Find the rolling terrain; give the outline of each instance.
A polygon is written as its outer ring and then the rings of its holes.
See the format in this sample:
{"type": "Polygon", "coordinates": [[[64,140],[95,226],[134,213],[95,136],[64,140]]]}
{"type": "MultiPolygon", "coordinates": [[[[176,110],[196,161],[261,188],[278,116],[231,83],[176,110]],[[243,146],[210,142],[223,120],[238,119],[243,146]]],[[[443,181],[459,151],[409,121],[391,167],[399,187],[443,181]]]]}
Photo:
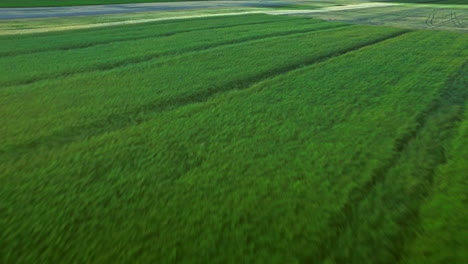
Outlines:
{"type": "Polygon", "coordinates": [[[0,263],[402,263],[468,263],[467,204],[468,73],[468,35],[463,33],[353,24],[301,16],[276,16],[256,14],[197,18],[44,33],[0,36],[0,117],[0,263]]]}

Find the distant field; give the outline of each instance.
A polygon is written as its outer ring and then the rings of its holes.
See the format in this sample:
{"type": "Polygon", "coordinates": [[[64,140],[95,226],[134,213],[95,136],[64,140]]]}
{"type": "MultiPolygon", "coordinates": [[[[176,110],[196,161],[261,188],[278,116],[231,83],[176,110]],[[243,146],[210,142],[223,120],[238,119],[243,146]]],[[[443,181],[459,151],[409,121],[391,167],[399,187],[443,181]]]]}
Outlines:
{"type": "Polygon", "coordinates": [[[197,0],[0,0],[0,7],[34,7],[57,6],[71,6],[90,5],[113,4],[138,3],[163,2],[193,1],[197,0]]]}
{"type": "Polygon", "coordinates": [[[453,4],[468,5],[468,1],[464,0],[437,0],[433,1],[428,1],[428,3],[443,4],[453,4]]]}
{"type": "Polygon", "coordinates": [[[0,117],[0,263],[408,263],[468,263],[467,209],[467,159],[468,117],[466,109],[468,94],[468,35],[454,32],[416,31],[386,27],[355,25],[289,16],[250,15],[246,16],[216,17],[49,33],[0,37],[0,117]]]}
{"type": "Polygon", "coordinates": [[[339,21],[356,24],[382,25],[415,29],[428,29],[456,31],[468,33],[468,6],[442,5],[435,6],[435,5],[412,4],[410,5],[401,5],[371,8],[364,8],[350,12],[345,10],[332,12],[325,12],[313,16],[316,18],[333,21],[339,21]]]}
{"type": "Polygon", "coordinates": [[[416,3],[435,4],[451,4],[468,5],[468,1],[466,0],[384,0],[382,1],[391,2],[395,2],[412,3],[416,3]]]}

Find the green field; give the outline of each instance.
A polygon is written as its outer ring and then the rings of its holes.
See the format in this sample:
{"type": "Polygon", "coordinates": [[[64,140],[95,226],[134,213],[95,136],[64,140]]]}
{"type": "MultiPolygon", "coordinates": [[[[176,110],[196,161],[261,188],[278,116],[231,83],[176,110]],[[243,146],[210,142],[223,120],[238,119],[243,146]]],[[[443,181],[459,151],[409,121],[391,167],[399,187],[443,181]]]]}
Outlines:
{"type": "MultiPolygon", "coordinates": [[[[177,2],[182,0],[1,0],[0,3],[0,7],[36,7],[59,6],[69,6],[92,5],[118,4],[137,3],[141,3],[164,2],[177,2]]],[[[195,0],[184,0],[182,1],[197,1],[195,0]]]]}
{"type": "Polygon", "coordinates": [[[374,263],[468,263],[467,205],[468,139],[468,34],[454,32],[420,31],[378,26],[352,25],[293,16],[245,15],[180,20],[82,30],[0,37],[0,117],[0,263],[342,263],[351,264],[374,263]]]}

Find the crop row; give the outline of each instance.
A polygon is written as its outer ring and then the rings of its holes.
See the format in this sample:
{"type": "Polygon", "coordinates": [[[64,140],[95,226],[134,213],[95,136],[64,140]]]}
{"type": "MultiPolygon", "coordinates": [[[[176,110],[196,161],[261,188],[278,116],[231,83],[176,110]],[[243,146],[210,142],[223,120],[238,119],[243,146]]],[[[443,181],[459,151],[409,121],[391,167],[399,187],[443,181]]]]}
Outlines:
{"type": "Polygon", "coordinates": [[[32,85],[8,87],[0,90],[0,97],[6,102],[0,106],[0,110],[4,115],[4,125],[0,130],[3,135],[2,142],[3,149],[19,144],[27,144],[44,137],[57,136],[60,143],[60,137],[64,137],[66,141],[78,136],[89,136],[99,131],[116,128],[144,120],[147,114],[166,110],[186,103],[204,100],[216,93],[245,88],[251,84],[276,74],[316,62],[325,58],[377,42],[406,32],[398,29],[367,27],[350,27],[260,40],[226,46],[169,58],[130,65],[107,71],[99,71],[51,80],[45,80],[32,85]]]}
{"type": "Polygon", "coordinates": [[[272,23],[280,21],[289,21],[294,19],[277,16],[273,17],[264,15],[249,15],[245,16],[212,17],[187,20],[173,20],[163,21],[133,25],[129,25],[106,27],[94,29],[76,30],[72,31],[44,33],[40,34],[16,35],[0,37],[0,45],[2,49],[0,52],[0,56],[6,56],[54,50],[61,50],[76,49],[115,42],[124,41],[131,41],[141,39],[172,35],[180,33],[212,29],[233,27],[245,25],[262,24],[272,23]]]}
{"type": "Polygon", "coordinates": [[[316,20],[294,20],[280,23],[276,25],[266,24],[259,25],[257,24],[228,28],[212,29],[178,34],[165,37],[155,37],[123,42],[118,42],[86,48],[65,51],[60,50],[0,58],[0,66],[4,71],[0,78],[0,86],[17,85],[67,75],[96,70],[109,69],[132,63],[142,62],[165,56],[184,53],[184,52],[200,50],[218,46],[275,36],[302,33],[324,29],[345,26],[339,23],[321,23],[316,20]]]}

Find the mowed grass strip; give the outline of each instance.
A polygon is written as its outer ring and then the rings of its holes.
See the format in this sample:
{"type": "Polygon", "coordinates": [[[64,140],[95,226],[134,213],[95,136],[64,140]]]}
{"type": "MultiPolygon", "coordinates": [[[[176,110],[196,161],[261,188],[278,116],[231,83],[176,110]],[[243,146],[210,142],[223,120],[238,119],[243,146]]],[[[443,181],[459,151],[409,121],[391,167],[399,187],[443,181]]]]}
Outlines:
{"type": "MultiPolygon", "coordinates": [[[[393,160],[399,147],[418,125],[420,116],[440,95],[448,80],[463,63],[463,49],[467,36],[453,33],[413,32],[258,83],[245,90],[227,93],[206,102],[188,105],[156,116],[144,123],[52,149],[43,148],[17,159],[1,162],[0,192],[5,218],[0,233],[6,243],[1,254],[6,262],[86,262],[153,263],[189,262],[194,263],[305,263],[323,260],[331,249],[323,248],[323,242],[334,236],[340,226],[330,228],[355,189],[373,179],[375,171],[393,160]]],[[[359,27],[371,36],[385,29],[371,27],[359,27]]],[[[313,37],[328,44],[332,43],[329,33],[313,37]]],[[[378,263],[392,263],[392,257],[384,254],[378,263]]],[[[348,28],[345,40],[358,33],[355,28],[348,28]]],[[[369,218],[378,218],[380,211],[368,211],[369,218]]],[[[359,243],[358,253],[372,245],[359,243]]],[[[290,45],[301,42],[297,38],[289,37],[290,45]]],[[[319,47],[309,43],[307,54],[319,47]]],[[[212,71],[220,66],[211,68],[205,63],[205,70],[212,71]]],[[[350,257],[347,263],[361,263],[350,257]]],[[[127,87],[140,87],[135,85],[126,81],[127,87]]],[[[276,42],[268,42],[272,51],[276,42]]],[[[377,233],[389,231],[369,229],[377,233]]],[[[250,56],[253,64],[258,58],[250,56]]],[[[347,254],[345,246],[340,253],[347,254]]]]}
{"type": "Polygon", "coordinates": [[[210,29],[234,27],[238,26],[256,24],[265,24],[280,21],[291,21],[297,19],[283,16],[253,15],[246,15],[242,16],[225,16],[178,20],[172,20],[131,25],[116,26],[93,29],[67,31],[36,34],[1,36],[0,39],[0,56],[12,56],[20,54],[31,53],[54,50],[61,50],[76,49],[98,45],[123,41],[131,41],[141,39],[174,35],[180,33],[210,29]]]}
{"type": "Polygon", "coordinates": [[[178,54],[186,52],[207,49],[213,47],[269,37],[302,33],[324,29],[347,26],[345,24],[329,22],[322,22],[318,20],[304,19],[303,20],[283,21],[273,24],[247,25],[231,28],[212,29],[178,34],[166,37],[156,37],[138,40],[113,43],[87,48],[65,51],[60,50],[10,57],[0,58],[0,68],[5,69],[0,77],[0,86],[8,86],[28,83],[66,75],[89,71],[108,69],[131,63],[138,63],[164,56],[178,54]]]}
{"type": "Polygon", "coordinates": [[[85,137],[141,122],[160,112],[186,104],[205,100],[214,94],[247,87],[252,84],[263,79],[352,50],[405,33],[406,31],[399,29],[359,26],[266,39],[226,46],[161,60],[145,62],[108,71],[101,71],[48,81],[45,80],[32,85],[18,86],[0,89],[0,97],[4,103],[0,105],[0,112],[4,117],[4,126],[0,128],[2,135],[2,150],[29,150],[33,145],[52,144],[69,141],[76,137],[85,137]]]}

